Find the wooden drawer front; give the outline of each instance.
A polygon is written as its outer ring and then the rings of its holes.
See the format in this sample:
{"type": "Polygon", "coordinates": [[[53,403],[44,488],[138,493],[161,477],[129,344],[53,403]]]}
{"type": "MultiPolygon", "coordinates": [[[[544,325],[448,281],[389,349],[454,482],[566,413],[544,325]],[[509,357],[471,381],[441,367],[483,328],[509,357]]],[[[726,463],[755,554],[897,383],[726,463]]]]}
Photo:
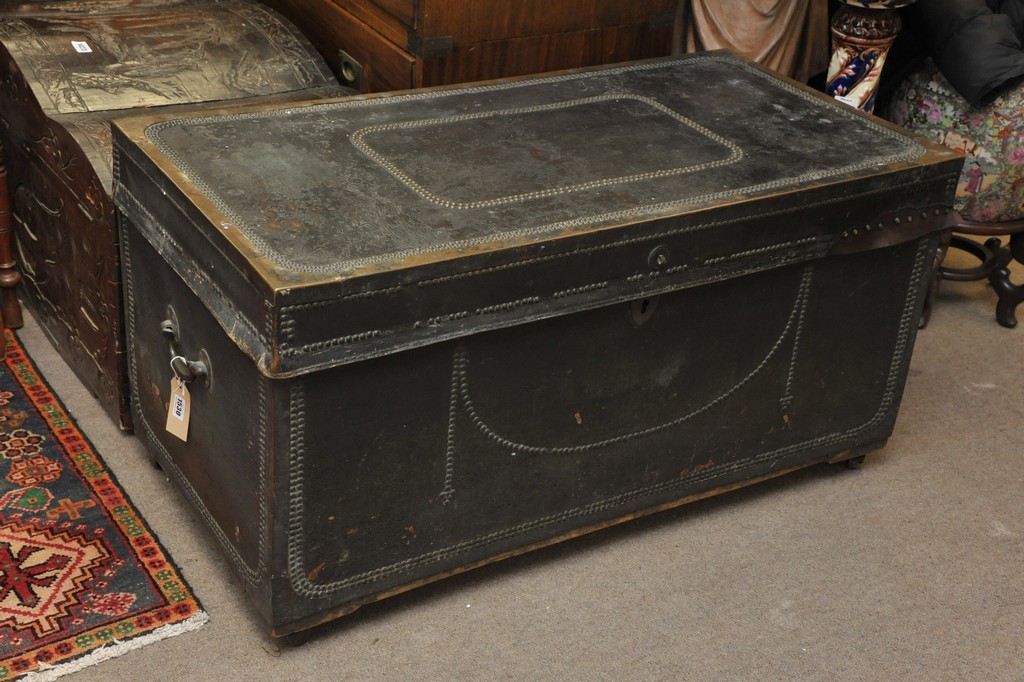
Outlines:
{"type": "MultiPolygon", "coordinates": [[[[417,25],[417,5],[422,4],[416,0],[347,0],[343,5],[351,4],[355,6],[366,5],[371,5],[375,6],[374,10],[378,13],[381,10],[389,14],[397,19],[405,25],[411,27],[417,25]]],[[[426,4],[439,4],[435,2],[426,4]]]]}
{"type": "MultiPolygon", "coordinates": [[[[331,0],[411,53],[418,54],[417,43],[435,38],[446,38],[456,45],[569,32],[628,26],[651,26],[669,32],[677,0],[574,0],[570,2],[553,2],[547,0],[407,0],[331,0]]],[[[275,0],[280,3],[302,4],[303,0],[275,0]]]]}
{"type": "MultiPolygon", "coordinates": [[[[321,2],[334,3],[364,23],[370,28],[380,33],[392,42],[404,48],[408,45],[409,36],[418,23],[416,16],[416,0],[316,0],[321,2]]],[[[273,0],[281,3],[309,2],[309,0],[273,0]]]]}
{"type": "MultiPolygon", "coordinates": [[[[670,30],[669,15],[674,11],[676,0],[633,0],[629,2],[617,2],[610,0],[577,0],[573,2],[552,2],[548,0],[512,0],[484,1],[462,0],[468,6],[465,23],[461,26],[465,34],[452,30],[453,40],[457,43],[491,40],[633,25],[646,25],[652,21],[663,23],[670,30]]],[[[425,35],[432,35],[427,29],[426,22],[421,32],[425,35]]]]}
{"type": "Polygon", "coordinates": [[[419,60],[416,66],[416,84],[423,87],[532,74],[549,71],[615,63],[670,54],[671,33],[651,31],[644,24],[599,30],[587,30],[455,46],[450,56],[442,59],[419,60]]]}
{"type": "Polygon", "coordinates": [[[407,89],[416,85],[413,79],[414,58],[377,30],[331,0],[268,0],[268,4],[287,17],[307,36],[343,84],[368,92],[407,89]],[[357,78],[351,78],[347,72],[350,65],[343,66],[342,50],[352,58],[357,78]]]}
{"type": "Polygon", "coordinates": [[[294,22],[308,37],[343,83],[367,93],[451,84],[606,64],[669,54],[671,42],[671,12],[676,0],[648,0],[626,3],[603,0],[578,0],[573,3],[554,3],[544,0],[361,0],[263,0],[294,22]]]}

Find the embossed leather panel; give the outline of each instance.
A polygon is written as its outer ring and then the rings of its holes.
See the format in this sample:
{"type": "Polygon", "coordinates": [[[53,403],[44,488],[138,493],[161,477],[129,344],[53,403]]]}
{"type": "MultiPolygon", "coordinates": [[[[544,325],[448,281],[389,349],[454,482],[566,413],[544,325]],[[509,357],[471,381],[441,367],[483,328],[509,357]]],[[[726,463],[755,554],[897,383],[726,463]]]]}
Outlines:
{"type": "Polygon", "coordinates": [[[111,11],[55,13],[46,6],[21,5],[15,13],[5,13],[0,20],[0,40],[17,63],[46,114],[106,111],[230,99],[317,87],[330,83],[333,78],[305,40],[281,19],[258,4],[229,0],[194,0],[156,6],[132,6],[111,11]]]}
{"type": "Polygon", "coordinates": [[[280,18],[257,4],[231,0],[188,0],[154,3],[107,1],[10,3],[0,15],[0,117],[8,161],[18,265],[23,277],[21,289],[54,344],[86,385],[124,428],[130,428],[117,235],[114,227],[111,118],[137,113],[137,107],[159,106],[169,112],[245,99],[268,102],[277,99],[303,100],[344,94],[307,42],[280,18]]]}

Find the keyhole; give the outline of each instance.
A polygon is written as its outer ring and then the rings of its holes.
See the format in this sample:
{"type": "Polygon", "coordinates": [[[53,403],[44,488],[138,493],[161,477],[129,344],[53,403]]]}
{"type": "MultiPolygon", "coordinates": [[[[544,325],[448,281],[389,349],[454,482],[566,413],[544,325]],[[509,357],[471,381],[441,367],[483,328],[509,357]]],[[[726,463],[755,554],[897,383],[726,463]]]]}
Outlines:
{"type": "Polygon", "coordinates": [[[646,323],[653,315],[659,301],[659,297],[646,297],[648,298],[638,299],[631,302],[631,309],[630,307],[632,321],[635,326],[640,326],[646,323]]]}

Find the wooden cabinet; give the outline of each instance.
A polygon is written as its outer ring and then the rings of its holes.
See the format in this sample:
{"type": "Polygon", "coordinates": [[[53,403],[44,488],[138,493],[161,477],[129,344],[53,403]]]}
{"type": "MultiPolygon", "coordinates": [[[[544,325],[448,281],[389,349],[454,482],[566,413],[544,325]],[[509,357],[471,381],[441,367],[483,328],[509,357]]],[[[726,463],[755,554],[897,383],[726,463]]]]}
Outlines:
{"type": "Polygon", "coordinates": [[[668,55],[670,49],[676,0],[572,0],[564,3],[547,0],[263,0],[293,21],[308,36],[343,83],[366,92],[423,87],[522,75],[668,55]]]}

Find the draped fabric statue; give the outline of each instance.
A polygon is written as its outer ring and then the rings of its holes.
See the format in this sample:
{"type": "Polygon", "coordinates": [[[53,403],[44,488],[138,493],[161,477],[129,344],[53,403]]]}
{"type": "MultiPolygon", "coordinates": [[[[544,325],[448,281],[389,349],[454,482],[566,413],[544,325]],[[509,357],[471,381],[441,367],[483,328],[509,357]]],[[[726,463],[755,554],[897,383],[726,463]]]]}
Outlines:
{"type": "Polygon", "coordinates": [[[829,55],[828,3],[824,0],[680,0],[689,7],[683,10],[681,38],[685,52],[729,48],[777,72],[805,83],[813,75],[827,71],[829,55]]]}

